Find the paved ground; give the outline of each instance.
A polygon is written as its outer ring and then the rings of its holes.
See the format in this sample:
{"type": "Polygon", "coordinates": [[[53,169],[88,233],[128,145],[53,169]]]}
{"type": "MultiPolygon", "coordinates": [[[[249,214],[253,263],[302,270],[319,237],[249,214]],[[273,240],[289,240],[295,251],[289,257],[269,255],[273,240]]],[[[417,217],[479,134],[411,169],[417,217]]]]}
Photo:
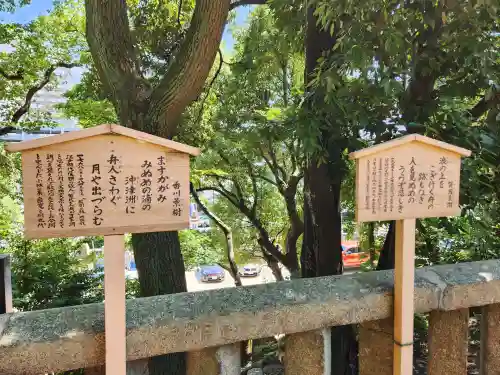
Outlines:
{"type": "MultiPolygon", "coordinates": [[[[186,273],[186,277],[187,285],[189,291],[194,291],[234,287],[234,280],[226,270],[225,275],[225,280],[221,282],[202,282],[198,280],[193,270],[186,273]]],[[[268,282],[274,282],[275,280],[270,269],[266,265],[262,270],[259,276],[253,277],[242,277],[242,281],[243,285],[249,285],[262,284],[268,282]]],[[[288,275],[286,271],[282,271],[284,276],[288,275]]]]}
{"type": "MultiPolygon", "coordinates": [[[[186,278],[188,291],[195,291],[215,289],[223,288],[234,287],[234,280],[226,270],[225,280],[221,282],[201,282],[196,276],[194,271],[188,271],[186,274],[186,278]]],[[[275,279],[270,269],[266,266],[264,266],[259,276],[255,277],[242,277],[243,285],[250,285],[261,284],[271,282],[275,282],[275,279]]],[[[132,278],[137,278],[137,271],[127,271],[127,277],[132,278]]],[[[349,274],[356,272],[358,270],[348,270],[344,273],[349,274]]],[[[290,274],[284,269],[283,274],[285,277],[290,274]]]]}
{"type": "MultiPolygon", "coordinates": [[[[208,283],[199,281],[196,277],[194,272],[190,271],[191,272],[186,272],[186,276],[187,286],[189,291],[195,291],[224,288],[234,287],[234,280],[226,270],[225,280],[222,282],[212,282],[208,283]]],[[[254,277],[242,277],[243,285],[251,285],[267,283],[276,281],[270,269],[265,265],[262,269],[260,276],[254,277]]],[[[356,272],[360,270],[354,269],[346,270],[345,274],[351,274],[356,272]]],[[[285,270],[282,270],[284,277],[290,274],[285,270]]]]}

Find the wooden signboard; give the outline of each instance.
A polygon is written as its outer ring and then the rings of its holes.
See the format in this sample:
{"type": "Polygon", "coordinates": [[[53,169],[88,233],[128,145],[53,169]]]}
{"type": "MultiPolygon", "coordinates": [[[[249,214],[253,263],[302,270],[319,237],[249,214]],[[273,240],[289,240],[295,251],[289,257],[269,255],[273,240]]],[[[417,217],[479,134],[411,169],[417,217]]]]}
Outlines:
{"type": "Polygon", "coordinates": [[[415,227],[416,218],[451,216],[460,214],[459,197],[461,156],[470,156],[471,151],[419,135],[409,135],[352,153],[350,157],[356,160],[356,217],[358,222],[396,220],[395,288],[394,295],[394,375],[411,374],[413,369],[413,329],[414,309],[413,305],[414,287],[415,227]]]}
{"type": "Polygon", "coordinates": [[[189,226],[189,155],[196,155],[200,152],[195,148],[116,125],[102,125],[95,128],[14,144],[8,144],[7,151],[22,151],[24,205],[25,209],[25,235],[29,238],[40,238],[134,233],[181,229],[189,226]]]}
{"type": "Polygon", "coordinates": [[[139,233],[189,228],[189,155],[199,155],[199,149],[117,125],[102,125],[89,129],[7,145],[6,150],[12,152],[20,151],[22,159],[25,229],[25,235],[29,238],[73,237],[104,234],[106,360],[106,374],[126,375],[126,359],[124,233],[139,233]]]}
{"type": "Polygon", "coordinates": [[[356,160],[357,171],[356,176],[356,217],[358,222],[393,220],[399,220],[409,218],[417,218],[452,216],[459,214],[459,189],[461,156],[469,156],[470,151],[419,135],[410,135],[353,153],[349,155],[356,160]]]}

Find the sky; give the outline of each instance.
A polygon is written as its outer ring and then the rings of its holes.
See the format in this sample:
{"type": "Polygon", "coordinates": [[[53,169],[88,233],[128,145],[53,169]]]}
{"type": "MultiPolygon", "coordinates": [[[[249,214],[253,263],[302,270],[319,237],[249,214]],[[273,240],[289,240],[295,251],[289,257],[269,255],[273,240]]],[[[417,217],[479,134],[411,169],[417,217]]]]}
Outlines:
{"type": "Polygon", "coordinates": [[[19,9],[13,14],[5,12],[0,12],[0,21],[5,22],[9,22],[26,23],[32,20],[38,16],[47,13],[52,7],[52,0],[33,0],[31,4],[26,6],[19,9]]]}

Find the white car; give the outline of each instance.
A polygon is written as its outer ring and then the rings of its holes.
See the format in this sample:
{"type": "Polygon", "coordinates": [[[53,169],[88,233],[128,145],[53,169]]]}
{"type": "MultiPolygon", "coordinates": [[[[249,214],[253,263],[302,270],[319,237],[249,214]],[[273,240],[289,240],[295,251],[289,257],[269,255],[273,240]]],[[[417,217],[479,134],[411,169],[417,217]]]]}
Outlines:
{"type": "Polygon", "coordinates": [[[249,277],[254,277],[259,275],[261,271],[261,266],[254,264],[248,264],[240,268],[239,272],[240,276],[249,277]]]}

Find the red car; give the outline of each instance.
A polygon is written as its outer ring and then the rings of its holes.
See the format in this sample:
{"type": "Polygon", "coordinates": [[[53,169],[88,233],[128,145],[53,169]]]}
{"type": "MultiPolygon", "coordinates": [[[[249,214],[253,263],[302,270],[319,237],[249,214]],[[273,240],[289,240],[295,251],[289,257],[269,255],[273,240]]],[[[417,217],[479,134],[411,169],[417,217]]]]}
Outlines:
{"type": "Polygon", "coordinates": [[[341,244],[342,248],[342,252],[343,262],[344,268],[360,268],[362,263],[366,262],[369,258],[369,254],[361,251],[357,241],[346,241],[341,244]]]}

